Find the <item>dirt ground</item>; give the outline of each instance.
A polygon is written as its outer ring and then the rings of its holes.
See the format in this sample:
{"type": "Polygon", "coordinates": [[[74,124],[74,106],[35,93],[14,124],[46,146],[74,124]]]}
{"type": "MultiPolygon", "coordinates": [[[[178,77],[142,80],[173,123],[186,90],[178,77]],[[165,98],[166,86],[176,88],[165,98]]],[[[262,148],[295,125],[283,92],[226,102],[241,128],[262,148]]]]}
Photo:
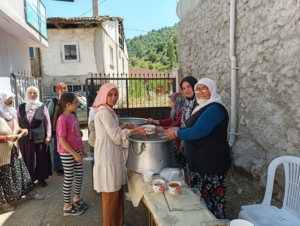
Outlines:
{"type": "MultiPolygon", "coordinates": [[[[227,219],[237,219],[241,206],[251,204],[259,204],[262,202],[264,195],[264,190],[258,185],[258,181],[254,181],[249,175],[237,169],[233,166],[229,171],[228,175],[227,186],[227,205],[226,209],[227,219]]],[[[280,200],[272,199],[272,204],[280,207],[280,200]]]]}

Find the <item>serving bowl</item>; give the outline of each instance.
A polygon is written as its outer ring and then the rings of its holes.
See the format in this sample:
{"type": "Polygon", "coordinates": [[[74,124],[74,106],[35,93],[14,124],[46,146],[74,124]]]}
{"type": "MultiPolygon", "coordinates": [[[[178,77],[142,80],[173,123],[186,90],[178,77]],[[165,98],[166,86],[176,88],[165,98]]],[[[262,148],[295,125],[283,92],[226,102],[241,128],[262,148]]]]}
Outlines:
{"type": "Polygon", "coordinates": [[[173,195],[178,195],[180,194],[181,184],[180,182],[176,181],[171,181],[166,185],[168,185],[169,193],[173,195]]]}
{"type": "Polygon", "coordinates": [[[164,191],[165,181],[160,179],[156,179],[152,181],[152,185],[154,193],[155,192],[162,192],[164,191]]]}
{"type": "Polygon", "coordinates": [[[147,134],[147,138],[152,139],[156,138],[157,136],[156,126],[154,125],[143,125],[142,127],[145,131],[147,134]]]}
{"type": "Polygon", "coordinates": [[[151,182],[153,180],[152,175],[153,177],[153,172],[151,171],[143,171],[142,174],[142,178],[144,182],[151,182]]]}

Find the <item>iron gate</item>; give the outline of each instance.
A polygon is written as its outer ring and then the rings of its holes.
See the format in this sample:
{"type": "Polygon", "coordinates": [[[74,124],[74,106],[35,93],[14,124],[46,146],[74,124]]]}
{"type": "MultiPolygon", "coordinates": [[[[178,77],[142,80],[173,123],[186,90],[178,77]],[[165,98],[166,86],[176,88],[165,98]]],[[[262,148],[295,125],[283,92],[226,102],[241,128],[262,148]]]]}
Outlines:
{"type": "Polygon", "coordinates": [[[119,90],[119,100],[114,109],[120,117],[135,117],[161,119],[169,118],[170,112],[170,108],[168,96],[172,93],[176,92],[176,78],[168,74],[137,75],[117,74],[108,75],[95,73],[91,75],[91,78],[87,78],[85,88],[87,100],[87,105],[90,107],[93,103],[99,89],[102,85],[109,82],[115,84],[119,90]]]}

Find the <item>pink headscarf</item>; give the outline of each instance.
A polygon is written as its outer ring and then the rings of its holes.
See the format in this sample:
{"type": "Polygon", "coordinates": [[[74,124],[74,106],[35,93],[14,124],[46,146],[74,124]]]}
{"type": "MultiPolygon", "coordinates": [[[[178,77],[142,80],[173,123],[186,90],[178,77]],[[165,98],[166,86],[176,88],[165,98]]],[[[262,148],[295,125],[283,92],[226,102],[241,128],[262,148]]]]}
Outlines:
{"type": "Polygon", "coordinates": [[[93,110],[94,108],[95,113],[101,105],[102,105],[108,109],[109,111],[114,112],[114,110],[108,105],[106,103],[107,96],[109,91],[113,89],[117,89],[118,92],[118,90],[117,86],[111,83],[107,83],[103,85],[102,85],[99,90],[97,94],[96,98],[92,106],[93,110]]]}

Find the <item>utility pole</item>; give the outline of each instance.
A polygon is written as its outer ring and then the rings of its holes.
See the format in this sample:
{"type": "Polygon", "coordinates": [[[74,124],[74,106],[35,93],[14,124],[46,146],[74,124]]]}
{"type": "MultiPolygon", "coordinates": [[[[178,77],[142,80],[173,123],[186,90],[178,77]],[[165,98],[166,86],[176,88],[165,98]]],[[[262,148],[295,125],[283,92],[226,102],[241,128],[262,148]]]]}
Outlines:
{"type": "Polygon", "coordinates": [[[93,0],[93,17],[98,17],[99,16],[98,5],[98,0],[93,0]]]}

